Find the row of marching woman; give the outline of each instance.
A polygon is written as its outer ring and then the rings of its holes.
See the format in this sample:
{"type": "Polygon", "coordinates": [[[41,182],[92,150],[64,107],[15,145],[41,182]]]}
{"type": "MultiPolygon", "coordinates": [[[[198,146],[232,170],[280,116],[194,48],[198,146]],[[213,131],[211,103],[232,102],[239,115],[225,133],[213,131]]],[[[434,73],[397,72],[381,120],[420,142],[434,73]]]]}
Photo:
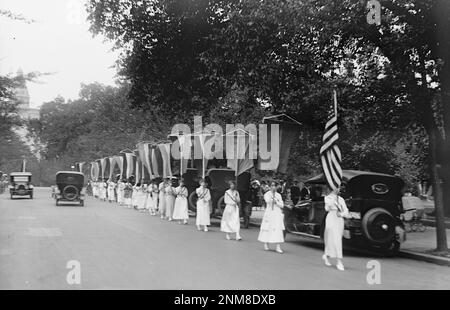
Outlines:
{"type": "MultiPolygon", "coordinates": [[[[248,197],[240,197],[236,184],[239,178],[253,168],[261,172],[275,172],[287,175],[290,148],[300,134],[301,124],[286,114],[263,117],[262,123],[273,126],[274,134],[270,135],[271,152],[269,158],[258,157],[255,161],[250,155],[251,145],[258,147],[266,136],[260,132],[258,144],[255,143],[256,125],[251,132],[240,128],[229,130],[224,134],[198,131],[194,134],[180,134],[177,130],[168,136],[171,142],[158,143],[141,142],[136,145],[136,150],[122,150],[119,155],[101,158],[91,163],[91,179],[96,181],[90,184],[93,196],[104,201],[116,202],[122,206],[155,215],[159,215],[162,219],[187,224],[189,219],[188,212],[188,190],[186,186],[189,179],[188,164],[202,178],[195,190],[197,196],[195,225],[199,231],[207,232],[210,225],[210,216],[213,209],[211,193],[206,181],[208,165],[222,167],[223,154],[225,153],[226,171],[231,171],[235,181],[228,182],[229,187],[223,195],[224,209],[222,215],[220,229],[228,240],[243,240],[240,231],[240,210],[246,210],[248,197]],[[214,152],[207,150],[206,146],[213,143],[219,142],[214,147],[214,152]],[[178,150],[180,156],[173,156],[173,150],[178,150]],[[114,179],[113,175],[119,171],[120,175],[114,179]],[[172,175],[180,176],[179,180],[172,175]],[[273,136],[279,138],[272,141],[273,136]]],[[[342,259],[342,240],[344,229],[344,218],[348,212],[345,202],[338,194],[342,178],[341,157],[337,142],[337,95],[334,91],[334,100],[331,105],[320,154],[323,170],[331,193],[325,197],[326,222],[325,227],[325,252],[322,258],[325,265],[330,265],[330,258],[336,258],[336,267],[340,270],[344,270],[342,259]]],[[[282,194],[286,191],[286,185],[271,181],[262,198],[265,209],[258,238],[264,245],[264,250],[270,250],[269,245],[274,245],[276,252],[283,253],[281,245],[284,241],[284,203],[282,194]],[[281,194],[277,191],[281,188],[281,194]]],[[[194,117],[194,128],[201,126],[201,119],[194,117]]],[[[297,189],[294,201],[298,201],[301,194],[297,189]]],[[[222,182],[229,178],[222,177],[222,182]]],[[[79,171],[83,170],[80,164],[79,171]]]]}
{"type": "MultiPolygon", "coordinates": [[[[96,198],[104,201],[117,202],[119,206],[135,209],[142,212],[146,212],[154,216],[159,215],[163,220],[176,221],[180,224],[188,224],[189,217],[188,210],[188,191],[184,184],[183,178],[179,180],[179,184],[175,187],[176,178],[165,178],[159,184],[155,179],[147,184],[143,180],[133,185],[133,179],[122,179],[118,178],[118,182],[110,181],[89,182],[87,191],[96,198]]],[[[259,241],[264,243],[264,250],[270,250],[269,244],[275,244],[275,252],[282,253],[281,245],[284,241],[284,226],[282,209],[284,205],[283,199],[277,190],[279,185],[275,182],[271,182],[270,189],[264,195],[266,209],[258,238],[259,241]]],[[[229,181],[229,188],[225,193],[224,199],[225,205],[220,226],[220,230],[225,233],[226,240],[242,240],[240,233],[240,217],[239,209],[241,205],[241,200],[234,181],[229,181]]],[[[211,194],[204,179],[200,179],[200,185],[196,190],[197,198],[197,209],[195,223],[198,231],[208,232],[208,228],[211,224],[210,215],[211,194]]]]}

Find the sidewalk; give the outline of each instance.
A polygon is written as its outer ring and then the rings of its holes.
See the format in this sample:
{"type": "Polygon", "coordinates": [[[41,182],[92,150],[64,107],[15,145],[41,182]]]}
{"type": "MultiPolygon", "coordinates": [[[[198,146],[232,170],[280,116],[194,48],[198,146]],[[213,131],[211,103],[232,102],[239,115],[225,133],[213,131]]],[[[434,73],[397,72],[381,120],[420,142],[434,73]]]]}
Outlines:
{"type": "MultiPolygon", "coordinates": [[[[401,246],[399,256],[438,264],[450,266],[450,255],[444,256],[437,255],[436,253],[432,253],[436,247],[436,229],[433,227],[427,227],[426,232],[413,232],[407,233],[405,242],[401,246]]],[[[250,222],[255,226],[260,226],[264,214],[264,210],[253,210],[250,222]]],[[[447,229],[447,240],[450,245],[450,229],[447,229]]]]}

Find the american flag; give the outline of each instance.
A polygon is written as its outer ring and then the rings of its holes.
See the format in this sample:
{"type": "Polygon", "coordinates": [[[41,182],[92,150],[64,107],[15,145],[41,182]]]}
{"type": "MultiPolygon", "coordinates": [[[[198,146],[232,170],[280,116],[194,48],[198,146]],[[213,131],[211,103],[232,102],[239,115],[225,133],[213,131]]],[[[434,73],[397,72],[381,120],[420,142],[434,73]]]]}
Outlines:
{"type": "Polygon", "coordinates": [[[323,144],[320,150],[320,155],[324,174],[328,184],[333,190],[339,188],[342,179],[341,158],[341,153],[337,144],[338,137],[337,114],[337,96],[336,91],[333,91],[333,102],[331,105],[327,121],[323,138],[323,144]]]}

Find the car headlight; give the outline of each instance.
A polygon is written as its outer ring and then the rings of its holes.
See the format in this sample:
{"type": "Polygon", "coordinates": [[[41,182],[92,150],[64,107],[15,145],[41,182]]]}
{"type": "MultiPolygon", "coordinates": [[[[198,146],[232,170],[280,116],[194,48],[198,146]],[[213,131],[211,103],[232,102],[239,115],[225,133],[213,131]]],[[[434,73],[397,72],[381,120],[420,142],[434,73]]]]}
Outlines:
{"type": "Polygon", "coordinates": [[[359,212],[349,212],[349,216],[350,218],[360,220],[361,218],[361,213],[359,212]]]}

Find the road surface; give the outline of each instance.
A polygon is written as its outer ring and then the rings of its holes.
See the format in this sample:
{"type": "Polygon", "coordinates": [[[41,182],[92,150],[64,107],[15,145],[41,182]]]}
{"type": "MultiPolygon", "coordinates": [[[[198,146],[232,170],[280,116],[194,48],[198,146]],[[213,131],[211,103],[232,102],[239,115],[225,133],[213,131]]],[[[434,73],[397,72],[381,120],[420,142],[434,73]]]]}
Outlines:
{"type": "MultiPolygon", "coordinates": [[[[66,206],[56,207],[50,196],[50,188],[36,188],[34,200],[22,199],[10,200],[8,194],[0,195],[0,289],[315,289],[450,289],[450,268],[403,258],[382,258],[360,253],[344,252],[346,271],[339,271],[332,267],[325,267],[321,259],[323,245],[315,241],[288,235],[284,247],[285,253],[281,255],[273,251],[266,252],[257,240],[258,228],[242,229],[243,241],[227,241],[219,230],[217,221],[208,233],[196,231],[193,218],[188,225],[182,225],[108,203],[88,198],[84,207],[66,206]],[[375,260],[380,263],[380,284],[369,284],[367,263],[375,260]],[[69,284],[67,274],[73,275],[75,269],[80,271],[80,284],[69,284]],[[67,265],[71,261],[79,261],[79,269],[73,265],[67,265]]],[[[375,279],[372,271],[370,279],[375,279]]]]}

